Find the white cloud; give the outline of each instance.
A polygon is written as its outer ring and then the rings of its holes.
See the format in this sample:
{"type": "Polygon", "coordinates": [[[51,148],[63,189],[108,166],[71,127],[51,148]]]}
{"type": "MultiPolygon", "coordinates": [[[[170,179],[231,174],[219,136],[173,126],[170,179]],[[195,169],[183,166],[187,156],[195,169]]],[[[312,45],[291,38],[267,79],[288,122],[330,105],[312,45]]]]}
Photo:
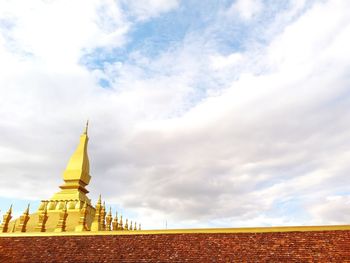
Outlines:
{"type": "Polygon", "coordinates": [[[328,196],[319,200],[309,207],[310,213],[314,216],[314,220],[316,224],[346,224],[350,217],[349,207],[350,207],[350,195],[344,196],[337,195],[335,196],[328,196]]]}
{"type": "Polygon", "coordinates": [[[144,20],[157,16],[161,13],[167,12],[175,8],[179,5],[179,1],[177,0],[142,0],[126,1],[124,0],[124,4],[128,7],[132,15],[136,16],[138,20],[144,20]]]}
{"type": "Polygon", "coordinates": [[[119,9],[118,5],[111,1],[43,1],[38,0],[24,3],[15,1],[7,1],[2,3],[0,14],[0,18],[11,25],[11,30],[7,30],[7,47],[10,52],[16,54],[22,54],[29,56],[29,60],[36,59],[36,63],[42,63],[46,66],[62,69],[69,64],[76,64],[85,49],[90,49],[100,45],[117,46],[123,45],[124,41],[124,36],[128,28],[128,24],[124,19],[119,9]]]}
{"type": "Polygon", "coordinates": [[[215,70],[221,70],[221,69],[235,65],[237,65],[242,59],[242,55],[239,53],[234,53],[227,56],[217,55],[211,57],[212,63],[212,68],[215,70]]]}
{"type": "Polygon", "coordinates": [[[244,20],[249,20],[260,13],[263,7],[261,0],[238,0],[234,2],[233,2],[227,13],[230,16],[234,16],[238,15],[240,17],[244,20]]]}
{"type": "MultiPolygon", "coordinates": [[[[350,121],[347,111],[350,99],[348,92],[349,42],[350,22],[346,11],[349,6],[348,1],[332,1],[316,3],[289,24],[278,25],[283,31],[270,39],[271,29],[265,28],[270,40],[266,46],[259,45],[242,53],[232,52],[225,56],[219,46],[202,44],[212,40],[211,34],[189,35],[181,42],[151,58],[135,51],[126,61],[106,64],[103,70],[89,71],[77,63],[83,49],[101,45],[110,46],[116,45],[112,39],[115,33],[120,44],[124,43],[127,30],[132,26],[119,7],[106,1],[99,9],[94,5],[83,7],[80,22],[72,14],[80,9],[76,6],[65,16],[64,5],[57,2],[36,2],[30,12],[19,11],[10,5],[0,14],[14,23],[15,27],[0,34],[0,65],[2,72],[0,79],[0,142],[1,170],[0,185],[0,193],[5,196],[40,199],[49,197],[61,182],[60,174],[76,144],[85,119],[91,118],[90,147],[92,179],[89,189],[93,198],[101,191],[107,200],[122,206],[123,212],[132,214],[148,228],[163,227],[166,219],[172,227],[267,225],[348,222],[347,218],[334,211],[347,206],[347,197],[338,197],[340,193],[347,192],[349,164],[348,148],[350,121]],[[104,90],[96,85],[96,77],[104,77],[110,81],[111,89],[104,90]],[[25,57],[20,51],[31,52],[34,56],[25,57]],[[60,17],[64,17],[68,20],[59,26],[60,17]],[[16,51],[9,47],[9,43],[16,43],[16,51]],[[83,33],[75,35],[81,28],[83,33]]],[[[139,19],[147,19],[156,15],[134,6],[139,19]]],[[[158,12],[166,12],[177,5],[159,1],[158,12]]],[[[240,11],[245,19],[253,18],[259,11],[240,11]]]]}

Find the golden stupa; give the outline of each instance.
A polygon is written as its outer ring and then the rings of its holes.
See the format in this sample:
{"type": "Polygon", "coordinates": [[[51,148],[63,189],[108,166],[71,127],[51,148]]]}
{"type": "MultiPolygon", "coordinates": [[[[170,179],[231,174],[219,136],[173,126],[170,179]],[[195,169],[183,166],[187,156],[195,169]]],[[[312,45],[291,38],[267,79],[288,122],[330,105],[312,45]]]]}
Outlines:
{"type": "Polygon", "coordinates": [[[140,230],[141,226],[137,226],[136,222],[129,225],[127,218],[124,223],[121,215],[119,219],[117,214],[113,218],[111,208],[107,215],[105,203],[102,203],[100,195],[96,206],[91,205],[91,201],[86,195],[90,192],[85,188],[91,180],[88,154],[87,150],[88,144],[88,121],[86,127],[83,133],[80,137],[79,145],[71,157],[63,174],[64,184],[60,186],[61,190],[53,195],[50,199],[42,200],[37,212],[29,213],[30,207],[28,206],[24,212],[19,218],[12,220],[12,205],[3,218],[0,228],[0,233],[21,232],[63,232],[100,231],[123,230],[140,230]]]}

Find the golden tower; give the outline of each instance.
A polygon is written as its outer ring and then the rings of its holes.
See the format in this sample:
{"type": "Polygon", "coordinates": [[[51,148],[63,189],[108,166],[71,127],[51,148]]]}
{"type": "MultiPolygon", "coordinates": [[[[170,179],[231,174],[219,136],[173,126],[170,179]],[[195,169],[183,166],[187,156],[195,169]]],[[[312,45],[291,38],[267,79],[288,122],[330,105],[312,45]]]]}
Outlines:
{"type": "MultiPolygon", "coordinates": [[[[49,201],[60,201],[58,202],[67,201],[69,202],[74,201],[76,205],[80,208],[85,203],[91,206],[91,201],[86,195],[89,191],[85,188],[89,183],[91,178],[90,173],[90,168],[88,155],[87,151],[88,143],[88,121],[86,124],[85,130],[80,137],[80,141],[78,146],[75,152],[71,157],[65,170],[63,174],[64,185],[60,186],[61,191],[55,194],[49,201]]],[[[70,203],[69,208],[73,208],[72,202],[70,203]]]]}

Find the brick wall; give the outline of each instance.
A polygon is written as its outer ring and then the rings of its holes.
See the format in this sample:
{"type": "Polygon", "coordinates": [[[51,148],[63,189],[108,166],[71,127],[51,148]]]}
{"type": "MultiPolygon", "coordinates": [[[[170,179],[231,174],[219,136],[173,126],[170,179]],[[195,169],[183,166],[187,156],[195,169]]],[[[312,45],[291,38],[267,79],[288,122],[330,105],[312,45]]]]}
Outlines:
{"type": "Polygon", "coordinates": [[[0,262],[328,262],[350,262],[350,231],[340,231],[291,232],[271,233],[239,233],[217,234],[168,234],[87,236],[53,236],[31,237],[0,237],[0,262]]]}

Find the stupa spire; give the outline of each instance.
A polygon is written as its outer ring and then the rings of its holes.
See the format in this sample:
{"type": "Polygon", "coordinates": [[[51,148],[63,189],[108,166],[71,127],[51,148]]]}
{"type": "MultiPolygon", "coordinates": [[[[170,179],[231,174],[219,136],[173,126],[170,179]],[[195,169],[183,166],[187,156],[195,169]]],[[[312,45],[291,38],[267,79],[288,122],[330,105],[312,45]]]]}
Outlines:
{"type": "Polygon", "coordinates": [[[0,227],[0,231],[4,233],[6,233],[8,230],[9,223],[12,217],[12,203],[9,209],[5,215],[3,217],[3,221],[0,227]]]}
{"type": "Polygon", "coordinates": [[[89,173],[90,171],[89,160],[87,151],[88,143],[89,138],[87,133],[88,129],[88,121],[86,127],[83,133],[80,137],[80,142],[74,153],[71,157],[69,161],[65,171],[64,170],[63,178],[65,182],[70,181],[81,181],[84,187],[89,184],[91,178],[89,173]]]}
{"type": "Polygon", "coordinates": [[[29,218],[30,220],[29,212],[30,204],[28,204],[28,205],[24,212],[20,218],[20,222],[18,226],[16,227],[16,231],[21,232],[26,232],[26,228],[29,218]]]}
{"type": "Polygon", "coordinates": [[[88,120],[85,127],[85,128],[82,134],[81,133],[80,140],[78,146],[73,154],[70,159],[63,174],[64,183],[61,187],[62,191],[54,195],[51,200],[77,200],[90,204],[90,200],[88,199],[86,195],[89,191],[85,188],[89,183],[91,178],[90,173],[90,167],[87,149],[88,147],[88,120]]]}

